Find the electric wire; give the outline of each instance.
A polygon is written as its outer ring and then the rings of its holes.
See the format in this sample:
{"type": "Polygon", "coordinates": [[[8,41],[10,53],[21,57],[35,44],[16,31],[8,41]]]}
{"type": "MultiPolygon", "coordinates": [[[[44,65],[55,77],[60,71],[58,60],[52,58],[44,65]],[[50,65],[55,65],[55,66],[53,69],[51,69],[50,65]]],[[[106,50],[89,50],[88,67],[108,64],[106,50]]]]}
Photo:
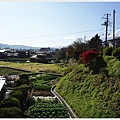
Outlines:
{"type": "Polygon", "coordinates": [[[101,30],[104,28],[100,29],[89,30],[76,32],[65,33],[53,34],[48,35],[34,36],[28,37],[14,38],[10,38],[13,39],[30,39],[35,38],[46,37],[50,37],[54,36],[52,37],[57,36],[71,34],[75,34],[87,32],[91,32],[101,30]]]}

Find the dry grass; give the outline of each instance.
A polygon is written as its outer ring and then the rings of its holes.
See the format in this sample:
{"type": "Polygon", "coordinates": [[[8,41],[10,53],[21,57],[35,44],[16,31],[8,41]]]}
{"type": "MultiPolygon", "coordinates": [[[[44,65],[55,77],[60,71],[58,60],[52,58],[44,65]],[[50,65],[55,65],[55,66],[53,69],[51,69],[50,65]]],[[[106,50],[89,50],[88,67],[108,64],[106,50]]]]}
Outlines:
{"type": "Polygon", "coordinates": [[[29,63],[21,63],[7,62],[0,61],[0,66],[3,66],[16,68],[20,69],[27,70],[35,72],[48,72],[57,73],[61,73],[61,68],[56,64],[50,64],[36,63],[31,63],[33,62],[29,63]]]}

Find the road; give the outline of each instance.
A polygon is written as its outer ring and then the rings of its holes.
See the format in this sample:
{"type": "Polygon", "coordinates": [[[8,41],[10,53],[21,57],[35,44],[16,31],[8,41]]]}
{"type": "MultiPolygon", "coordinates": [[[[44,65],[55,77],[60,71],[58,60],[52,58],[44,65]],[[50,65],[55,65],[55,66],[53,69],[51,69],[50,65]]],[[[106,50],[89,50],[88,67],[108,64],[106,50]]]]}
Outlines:
{"type": "Polygon", "coordinates": [[[55,90],[56,85],[52,87],[51,91],[58,99],[58,100],[68,108],[69,112],[71,118],[77,118],[77,117],[70,107],[67,103],[55,90]]]}

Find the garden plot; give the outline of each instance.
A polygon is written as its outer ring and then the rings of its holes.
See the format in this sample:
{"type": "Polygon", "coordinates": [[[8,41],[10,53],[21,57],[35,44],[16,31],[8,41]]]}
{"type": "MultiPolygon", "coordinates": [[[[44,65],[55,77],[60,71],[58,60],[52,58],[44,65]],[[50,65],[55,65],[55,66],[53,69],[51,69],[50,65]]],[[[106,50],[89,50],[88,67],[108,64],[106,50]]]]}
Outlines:
{"type": "Polygon", "coordinates": [[[28,108],[27,113],[30,118],[69,118],[68,110],[67,109],[64,105],[60,103],[56,97],[55,97],[51,91],[52,85],[50,84],[53,79],[55,80],[56,78],[56,76],[45,74],[40,74],[42,75],[37,75],[36,79],[37,80],[33,82],[33,88],[34,90],[32,96],[32,100],[35,102],[28,108]]]}

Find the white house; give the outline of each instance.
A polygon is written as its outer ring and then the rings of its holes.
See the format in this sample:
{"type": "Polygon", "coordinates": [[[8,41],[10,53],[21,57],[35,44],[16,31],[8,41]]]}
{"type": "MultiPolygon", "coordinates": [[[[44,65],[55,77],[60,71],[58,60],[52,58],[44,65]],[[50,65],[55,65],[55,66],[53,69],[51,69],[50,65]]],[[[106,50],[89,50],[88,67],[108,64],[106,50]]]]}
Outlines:
{"type": "MultiPolygon", "coordinates": [[[[111,39],[107,40],[107,44],[109,47],[112,46],[112,48],[115,42],[115,46],[120,47],[120,35],[119,37],[115,37],[115,40],[111,39]]],[[[105,41],[102,43],[105,44],[105,41]]]]}
{"type": "Polygon", "coordinates": [[[6,90],[4,86],[6,81],[6,80],[7,79],[2,76],[0,76],[0,102],[3,98],[4,100],[4,97],[6,90]]]}

